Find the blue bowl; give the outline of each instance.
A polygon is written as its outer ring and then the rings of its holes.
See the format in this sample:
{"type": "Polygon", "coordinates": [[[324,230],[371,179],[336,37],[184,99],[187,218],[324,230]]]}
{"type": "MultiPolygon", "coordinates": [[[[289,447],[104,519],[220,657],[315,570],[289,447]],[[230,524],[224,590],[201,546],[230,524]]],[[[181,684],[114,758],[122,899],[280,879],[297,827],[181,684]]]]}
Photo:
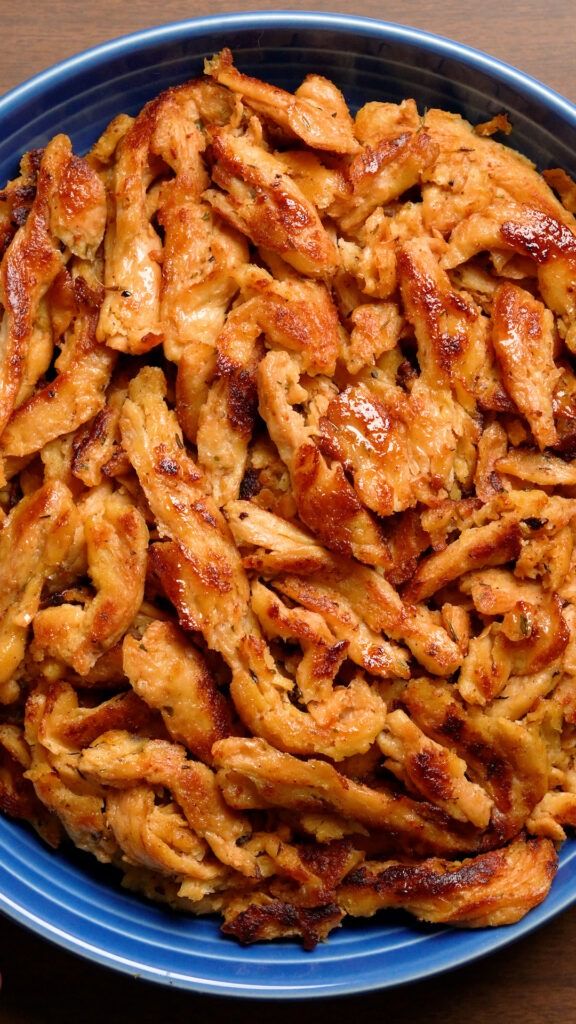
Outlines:
{"type": "MultiPolygon", "coordinates": [[[[133,113],[161,89],[201,73],[204,57],[230,45],[242,70],[292,89],[310,70],[331,77],[343,90],[354,109],[369,100],[414,97],[422,107],[440,106],[480,122],[505,109],[515,127],[509,141],[541,167],[559,166],[576,175],[576,108],[556,93],[526,75],[475,50],[414,29],[343,15],[294,12],[259,12],[206,18],[144,31],[90,50],[39,75],[0,99],[0,183],[15,174],[21,152],[42,145],[59,130],[70,134],[77,152],[86,150],[114,115],[122,111],[133,113]]],[[[384,914],[371,920],[347,923],[312,953],[304,953],[295,943],[281,942],[244,948],[220,935],[217,921],[176,915],[122,891],[116,873],[77,853],[50,852],[27,828],[0,818],[0,907],[12,918],[67,949],[102,964],[151,980],[204,993],[265,998],[304,998],[355,993],[413,981],[472,960],[517,939],[572,904],[576,898],[576,841],[567,841],[561,853],[560,868],[547,901],[513,927],[469,932],[422,926],[399,914],[384,914]]]]}

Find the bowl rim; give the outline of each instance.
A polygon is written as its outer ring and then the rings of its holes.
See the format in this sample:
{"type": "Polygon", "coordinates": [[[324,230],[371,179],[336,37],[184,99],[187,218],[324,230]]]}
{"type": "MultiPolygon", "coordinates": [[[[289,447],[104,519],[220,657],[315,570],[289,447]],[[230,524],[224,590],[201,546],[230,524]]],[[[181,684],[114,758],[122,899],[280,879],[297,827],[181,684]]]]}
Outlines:
{"type": "Polygon", "coordinates": [[[338,32],[349,31],[368,36],[417,45],[429,51],[473,65],[531,98],[541,101],[576,127],[576,105],[558,92],[535,77],[481,50],[441,35],[399,23],[343,13],[308,10],[301,11],[288,8],[279,10],[256,10],[241,12],[228,12],[162,24],[119,36],[79,52],[43,70],[7,91],[0,99],[0,119],[20,102],[37,95],[48,86],[57,85],[77,73],[85,72],[118,53],[130,55],[150,43],[161,44],[192,33],[196,36],[204,36],[223,29],[241,30],[298,27],[330,30],[338,32]]]}
{"type": "MultiPolygon", "coordinates": [[[[387,974],[383,978],[363,980],[361,963],[355,980],[325,983],[318,980],[302,984],[259,983],[256,976],[259,964],[247,965],[243,979],[208,979],[200,976],[191,969],[186,973],[153,965],[103,947],[102,943],[75,934],[25,905],[24,901],[10,896],[0,888],[0,924],[3,915],[74,956],[134,978],[202,995],[236,998],[261,1002],[279,1000],[297,1001],[352,997],[422,981],[477,962],[498,952],[538,930],[572,906],[576,899],[576,839],[569,839],[563,844],[556,880],[562,884],[554,897],[554,887],[547,899],[514,924],[493,929],[465,930],[460,934],[474,944],[476,937],[490,935],[490,941],[485,941],[470,955],[466,948],[459,952],[452,952],[448,959],[440,952],[438,961],[422,966],[417,964],[410,974],[405,971],[398,980],[387,974]]],[[[449,926],[436,926],[438,938],[454,936],[455,930],[449,926]]],[[[2,851],[2,826],[10,828],[14,823],[3,817],[0,821],[0,855],[2,851]]],[[[37,840],[31,829],[26,829],[25,842],[37,840]]],[[[132,895],[119,888],[119,896],[130,899],[132,895]]],[[[0,886],[2,882],[3,868],[0,861],[0,886]]],[[[383,956],[380,951],[366,956],[383,956]]],[[[63,880],[58,878],[58,885],[63,887],[63,880]]],[[[221,959],[226,962],[225,949],[221,959]]],[[[267,943],[269,949],[275,943],[267,943]]]]}
{"type": "MultiPolygon", "coordinates": [[[[79,52],[43,70],[7,91],[0,99],[0,132],[3,117],[10,115],[22,104],[39,97],[45,90],[70,82],[117,55],[128,56],[152,44],[156,46],[192,37],[203,37],[227,31],[286,29],[346,32],[384,41],[411,45],[482,71],[530,99],[543,104],[552,112],[576,128],[576,104],[536,78],[483,51],[444,36],[399,23],[343,13],[285,8],[280,10],[252,10],[203,16],[150,27],[116,37],[79,52]]],[[[250,986],[223,980],[216,982],[188,974],[184,976],[118,955],[65,930],[8,893],[0,890],[0,912],[68,952],[128,975],[206,995],[232,996],[264,1000],[326,998],[350,996],[422,980],[475,961],[504,947],[533,931],[570,906],[576,899],[576,884],[573,892],[559,891],[551,906],[546,901],[515,925],[499,929],[488,945],[471,955],[455,955],[446,963],[416,968],[412,974],[397,981],[386,976],[382,981],[362,980],[361,971],[354,984],[347,981],[331,986],[329,993],[321,985],[316,987],[250,986]]],[[[565,845],[567,855],[564,867],[576,871],[576,840],[565,845]]],[[[6,827],[11,828],[13,823],[6,820],[6,827]]]]}

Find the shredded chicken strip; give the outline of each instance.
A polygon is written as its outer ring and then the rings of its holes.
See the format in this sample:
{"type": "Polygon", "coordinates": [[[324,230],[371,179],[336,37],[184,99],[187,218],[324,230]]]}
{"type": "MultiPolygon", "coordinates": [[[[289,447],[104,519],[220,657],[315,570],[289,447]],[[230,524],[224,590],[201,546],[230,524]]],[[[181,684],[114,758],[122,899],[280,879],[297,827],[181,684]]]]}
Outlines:
{"type": "Polygon", "coordinates": [[[225,698],[220,692],[201,653],[188,642],[180,631],[171,623],[157,621],[150,624],[140,639],[130,636],[125,637],[123,648],[123,660],[124,670],[135,691],[146,703],[160,711],[168,732],[174,740],[183,744],[205,763],[211,764],[211,750],[213,743],[233,732],[231,708],[225,698]]]}
{"type": "Polygon", "coordinates": [[[224,129],[214,128],[211,132],[211,147],[208,153],[212,161],[212,178],[222,191],[208,189],[204,194],[205,198],[218,213],[235,228],[245,234],[257,245],[263,245],[282,256],[295,269],[308,276],[317,277],[335,272],[338,262],[336,246],[325,229],[315,208],[285,171],[281,159],[257,146],[248,137],[236,136],[224,129]]]}
{"type": "Polygon", "coordinates": [[[254,856],[237,844],[238,839],[251,833],[248,818],[231,810],[221,798],[213,771],[200,762],[187,759],[185,748],[164,741],[140,739],[122,731],[111,731],[102,735],[95,743],[83,750],[78,760],[78,769],[89,779],[121,789],[130,788],[144,780],[153,785],[163,785],[169,789],[193,830],[204,839],[222,862],[247,875],[259,875],[254,856]]]}
{"type": "Polygon", "coordinates": [[[199,168],[198,153],[203,146],[203,139],[196,125],[198,114],[193,94],[189,88],[184,86],[170,89],[146,105],[119,142],[114,170],[112,205],[105,241],[105,285],[107,293],[101,310],[97,332],[98,339],[115,349],[136,354],[146,352],[163,340],[160,311],[162,242],[151,221],[147,204],[147,190],[154,176],[151,165],[155,156],[168,156],[174,152],[174,139],[166,138],[172,128],[179,144],[178,161],[188,160],[193,168],[199,168]]]}
{"type": "Polygon", "coordinates": [[[387,759],[386,766],[423,797],[445,809],[449,815],[457,820],[470,821],[479,828],[485,828],[488,824],[493,803],[481,787],[465,778],[467,764],[451,750],[429,739],[410,719],[404,711],[396,710],[387,716],[385,728],[378,738],[378,745],[387,759]]]}
{"type": "Polygon", "coordinates": [[[216,648],[226,653],[231,664],[235,659],[235,637],[246,632],[246,619],[249,603],[249,587],[238,553],[230,538],[226,522],[210,497],[205,494],[202,475],[184,449],[181,430],[175,415],[164,403],[165,381],[160,371],[149,368],[142,371],[131,385],[128,399],[124,405],[120,424],[123,444],[137,473],[162,536],[168,536],[181,546],[184,560],[188,563],[195,583],[195,602],[197,610],[194,628],[200,628],[199,623],[219,621],[220,642],[216,643],[216,648]],[[219,595],[219,608],[214,605],[213,594],[219,595]],[[227,615],[221,616],[225,605],[227,615]]]}
{"type": "Polygon", "coordinates": [[[173,804],[157,805],[155,789],[149,785],[136,785],[129,789],[109,792],[106,799],[106,820],[122,852],[122,860],[127,863],[147,867],[170,877],[201,879],[216,879],[227,871],[218,862],[207,857],[208,846],[191,828],[177,806],[173,804]]]}
{"type": "Polygon", "coordinates": [[[39,611],[34,620],[34,649],[39,661],[45,653],[60,658],[82,675],[91,669],[100,655],[111,648],[124,634],[131,624],[142,602],[144,590],[148,533],[143,517],[133,505],[117,494],[105,498],[101,511],[86,516],[84,523],[87,551],[88,570],[96,591],[95,597],[84,607],[74,604],[64,604],[39,611]]]}
{"type": "Polygon", "coordinates": [[[544,305],[518,286],[510,283],[499,286],[494,296],[492,341],[501,369],[505,386],[519,410],[526,416],[538,445],[541,450],[556,443],[557,435],[554,423],[553,396],[560,373],[554,362],[555,337],[553,315],[544,305]]]}
{"type": "Polygon", "coordinates": [[[327,150],[337,153],[355,153],[359,147],[353,131],[353,122],[342,94],[329,80],[317,75],[308,75],[293,95],[283,90],[241,73],[235,68],[230,50],[225,49],[213,59],[205,62],[205,71],[217,81],[239,95],[257,112],[288,129],[313,149],[327,150]]]}
{"type": "Polygon", "coordinates": [[[432,806],[382,789],[371,789],[347,779],[328,763],[315,760],[302,761],[288,754],[280,752],[261,739],[232,738],[217,742],[212,752],[218,769],[218,780],[229,803],[239,808],[280,806],[288,808],[318,810],[326,808],[370,826],[390,830],[411,850],[433,848],[449,852],[474,847],[473,833],[451,831],[449,821],[434,813],[432,806]]]}
{"type": "Polygon", "coordinates": [[[7,456],[23,456],[38,451],[49,442],[60,436],[71,432],[101,411],[105,401],[105,390],[109,383],[116,359],[116,354],[97,342],[95,334],[102,294],[101,289],[93,290],[80,274],[76,277],[74,287],[78,311],[66,340],[64,349],[54,364],[58,375],[40,388],[14,412],[0,439],[0,449],[7,456]]]}
{"type": "Polygon", "coordinates": [[[338,890],[338,902],[347,913],[353,916],[368,916],[385,907],[402,907],[421,920],[437,923],[448,923],[466,927],[482,927],[514,923],[546,898],[556,869],[556,854],[553,844],[545,839],[519,839],[508,846],[458,863],[433,859],[417,865],[394,862],[374,863],[370,862],[351,873],[338,890]]]}
{"type": "Polygon", "coordinates": [[[44,486],[18,503],[7,518],[0,531],[0,649],[2,653],[0,661],[0,703],[11,703],[18,696],[20,688],[13,677],[24,656],[29,627],[38,610],[43,582],[64,560],[72,544],[77,523],[77,515],[71,494],[63,484],[56,482],[44,486]]]}
{"type": "Polygon", "coordinates": [[[339,464],[330,467],[312,440],[301,415],[293,410],[293,403],[307,396],[299,384],[299,371],[297,362],[284,352],[270,352],[261,362],[258,369],[259,408],[281,457],[289,469],[300,516],[305,524],[311,528],[327,546],[341,554],[353,555],[361,561],[389,567],[390,555],[380,528],[364,508],[339,464]]]}
{"type": "Polygon", "coordinates": [[[28,351],[43,298],[64,266],[63,247],[68,246],[70,250],[80,256],[94,255],[104,233],[106,210],[104,189],[99,179],[86,162],[72,154],[69,138],[59,134],[46,146],[39,169],[35,196],[29,215],[9,246],[0,268],[0,300],[4,309],[0,330],[0,433],[4,429],[14,406],[21,383],[28,351]]]}

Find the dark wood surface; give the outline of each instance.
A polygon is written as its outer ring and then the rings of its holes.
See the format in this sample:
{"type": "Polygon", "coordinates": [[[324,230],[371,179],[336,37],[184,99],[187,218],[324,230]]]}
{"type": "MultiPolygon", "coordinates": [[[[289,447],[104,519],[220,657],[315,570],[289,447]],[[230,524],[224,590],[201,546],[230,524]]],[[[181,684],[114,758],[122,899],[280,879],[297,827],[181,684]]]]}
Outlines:
{"type": "MultiPolygon", "coordinates": [[[[301,1022],[359,1020],[389,1024],[486,1024],[490,1019],[505,1024],[571,1024],[576,1021],[576,909],[568,911],[533,935],[487,959],[429,981],[379,994],[303,1004],[258,1004],[209,998],[167,989],[113,973],[65,953],[0,917],[0,971],[4,980],[0,994],[0,1023],[7,1024],[111,1024],[134,1021],[140,1024],[171,1024],[176,1021],[251,1022],[272,1013],[276,1024],[292,1023],[295,1013],[301,1022]]],[[[576,101],[576,9],[570,0],[389,0],[357,0],[353,12],[433,31],[484,50],[521,68],[576,101]]],[[[98,42],[144,27],[210,13],[238,9],[239,4],[215,0],[205,6],[191,0],[138,0],[137,5],[119,0],[46,0],[0,0],[0,93],[55,62],[98,42]]],[[[347,11],[346,4],[291,0],[290,8],[347,11]]],[[[252,0],[245,9],[269,9],[271,4],[252,0]]]]}

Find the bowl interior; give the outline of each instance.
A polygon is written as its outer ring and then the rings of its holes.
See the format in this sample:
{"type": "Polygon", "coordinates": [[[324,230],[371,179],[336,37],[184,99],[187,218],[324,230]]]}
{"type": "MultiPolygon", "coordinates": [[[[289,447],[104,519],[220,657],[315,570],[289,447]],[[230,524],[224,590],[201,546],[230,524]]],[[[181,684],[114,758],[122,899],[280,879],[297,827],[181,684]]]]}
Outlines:
{"type": "MultiPolygon", "coordinates": [[[[70,134],[77,152],[85,152],[114,115],[122,111],[133,113],[160,90],[200,74],[204,58],[228,45],[241,69],[292,90],[310,70],[330,77],[341,87],[353,109],[370,100],[415,97],[421,107],[438,105],[480,122],[505,109],[515,126],[510,142],[542,167],[559,166],[576,174],[576,110],[543,87],[480,54],[412,30],[342,16],[273,14],[222,17],[170,26],[111,43],[51,70],[0,100],[0,183],[16,173],[20,153],[43,144],[58,131],[70,134]]],[[[76,853],[52,853],[26,829],[2,819],[0,823],[0,908],[47,937],[94,960],[149,979],[206,992],[253,996],[307,997],[361,991],[412,980],[451,967],[505,944],[572,902],[576,887],[572,865],[576,843],[565,844],[562,866],[548,902],[513,928],[467,933],[415,925],[399,914],[347,925],[311,955],[287,941],[244,949],[220,936],[216,921],[177,916],[121,891],[115,873],[76,853]]]]}
{"type": "Polygon", "coordinates": [[[422,108],[437,105],[462,114],[475,123],[504,110],[509,113],[514,129],[509,141],[542,168],[559,164],[569,173],[576,173],[576,109],[539,84],[480,53],[417,31],[355,17],[264,13],[199,20],[137,34],[87,53],[31,81],[14,99],[10,94],[1,102],[0,181],[16,171],[18,156],[27,148],[42,145],[59,130],[70,134],[77,150],[83,153],[118,112],[134,113],[162,89],[201,74],[204,58],[229,45],[240,69],[292,90],[310,70],[330,77],[342,88],[353,110],[370,100],[383,99],[397,101],[412,95],[422,108]]]}

